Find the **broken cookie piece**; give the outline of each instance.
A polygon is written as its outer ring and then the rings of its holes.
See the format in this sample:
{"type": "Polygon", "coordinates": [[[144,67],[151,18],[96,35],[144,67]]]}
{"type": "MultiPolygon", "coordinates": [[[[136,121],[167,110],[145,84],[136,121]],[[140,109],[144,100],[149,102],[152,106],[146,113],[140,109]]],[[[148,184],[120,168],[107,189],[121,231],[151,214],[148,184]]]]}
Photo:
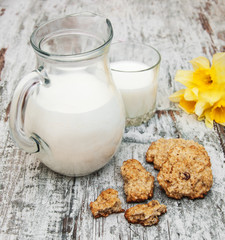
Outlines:
{"type": "Polygon", "coordinates": [[[144,226],[149,226],[156,225],[159,221],[158,215],[159,216],[167,212],[167,208],[164,204],[160,205],[160,204],[157,200],[153,200],[147,204],[140,204],[130,208],[125,212],[125,217],[129,223],[140,224],[144,226]]]}
{"type": "Polygon", "coordinates": [[[130,159],[126,161],[125,160],[121,168],[121,173],[124,180],[124,191],[127,197],[127,202],[142,202],[152,197],[153,196],[154,182],[154,177],[147,171],[146,170],[138,160],[134,159],[130,159]]]}
{"type": "Polygon", "coordinates": [[[106,190],[101,192],[99,196],[97,197],[96,201],[90,203],[90,208],[94,217],[97,218],[102,217],[106,217],[111,214],[114,213],[120,213],[125,211],[125,210],[121,208],[121,202],[119,198],[118,197],[118,191],[110,188],[106,190]]]}

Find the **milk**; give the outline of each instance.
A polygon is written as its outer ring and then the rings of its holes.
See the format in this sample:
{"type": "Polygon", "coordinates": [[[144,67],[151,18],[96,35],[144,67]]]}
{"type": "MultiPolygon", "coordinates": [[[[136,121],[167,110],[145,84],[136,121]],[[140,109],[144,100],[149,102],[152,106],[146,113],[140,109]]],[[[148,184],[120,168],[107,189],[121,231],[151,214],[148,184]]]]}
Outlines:
{"type": "Polygon", "coordinates": [[[29,98],[26,110],[25,123],[25,131],[27,135],[37,133],[43,144],[43,149],[36,155],[50,168],[57,172],[68,175],[85,175],[98,169],[105,165],[113,155],[117,149],[122,137],[124,125],[124,117],[117,99],[111,88],[106,83],[99,80],[93,75],[83,72],[76,72],[76,74],[49,75],[50,81],[49,86],[40,85],[39,90],[29,98]]]}
{"type": "Polygon", "coordinates": [[[154,69],[149,69],[149,66],[143,63],[134,61],[118,61],[111,63],[111,67],[113,79],[117,87],[120,91],[124,102],[126,113],[126,118],[135,118],[143,115],[149,112],[154,110],[156,101],[157,89],[157,78],[156,73],[154,69]]]}

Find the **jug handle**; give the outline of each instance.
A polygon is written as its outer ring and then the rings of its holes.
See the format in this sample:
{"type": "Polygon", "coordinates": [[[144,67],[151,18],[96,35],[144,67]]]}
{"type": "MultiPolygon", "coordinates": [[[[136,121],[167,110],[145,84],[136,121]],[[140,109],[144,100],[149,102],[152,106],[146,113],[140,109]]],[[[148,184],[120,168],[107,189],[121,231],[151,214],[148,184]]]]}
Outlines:
{"type": "Polygon", "coordinates": [[[41,82],[41,78],[39,73],[36,69],[34,71],[28,74],[24,77],[21,80],[17,86],[14,93],[11,105],[10,113],[9,118],[9,125],[11,132],[11,134],[18,146],[23,149],[27,152],[30,153],[34,153],[38,152],[40,147],[39,146],[40,144],[38,140],[33,136],[29,136],[31,137],[26,136],[24,129],[24,120],[27,103],[28,100],[33,91],[41,82]]]}

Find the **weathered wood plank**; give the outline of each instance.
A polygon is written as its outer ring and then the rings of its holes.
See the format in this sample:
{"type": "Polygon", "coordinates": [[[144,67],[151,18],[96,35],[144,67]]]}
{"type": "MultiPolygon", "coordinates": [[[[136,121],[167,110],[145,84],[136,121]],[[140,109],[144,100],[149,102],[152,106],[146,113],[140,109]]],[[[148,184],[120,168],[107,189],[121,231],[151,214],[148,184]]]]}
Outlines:
{"type": "MultiPolygon", "coordinates": [[[[89,209],[89,203],[95,199],[103,189],[110,187],[114,187],[118,190],[124,206],[126,208],[134,205],[125,203],[125,196],[123,192],[123,182],[120,173],[120,167],[123,161],[130,158],[135,158],[141,161],[146,168],[156,177],[158,172],[152,168],[153,166],[145,162],[145,154],[150,142],[160,137],[164,132],[164,121],[169,122],[172,117],[175,121],[176,128],[183,132],[186,124],[189,124],[191,130],[196,128],[196,122],[191,115],[188,120],[184,113],[174,114],[173,118],[170,114],[163,113],[158,120],[160,114],[156,114],[154,118],[149,122],[149,129],[153,129],[157,122],[157,129],[153,136],[148,137],[149,141],[137,143],[127,141],[122,144],[119,151],[116,155],[111,163],[98,172],[86,177],[76,178],[72,178],[64,177],[54,173],[38,162],[34,159],[20,151],[10,153],[10,148],[7,148],[4,156],[7,156],[7,160],[3,156],[2,160],[7,162],[5,170],[5,174],[8,178],[8,188],[4,190],[2,202],[6,202],[10,199],[11,204],[3,205],[1,216],[3,216],[2,231],[10,231],[11,234],[19,229],[21,238],[26,239],[32,239],[33,235],[43,240],[47,232],[53,239],[68,238],[74,236],[74,239],[116,239],[116,236],[121,235],[121,239],[129,239],[128,236],[132,239],[147,239],[154,236],[156,239],[170,234],[172,240],[178,237],[189,239],[201,237],[203,233],[210,236],[214,239],[219,236],[222,237],[223,232],[216,231],[224,228],[224,194],[225,190],[223,185],[224,179],[223,169],[225,164],[222,149],[217,146],[218,137],[216,133],[210,130],[201,135],[201,128],[194,134],[193,139],[204,144],[211,158],[214,178],[214,186],[205,199],[192,201],[187,199],[177,201],[166,197],[165,193],[160,189],[156,180],[155,184],[154,199],[157,199],[168,206],[168,213],[160,219],[160,224],[150,230],[140,226],[129,225],[124,218],[123,214],[113,215],[105,219],[100,219],[94,220],[89,209]],[[207,145],[207,138],[214,139],[215,145],[207,145]],[[17,170],[17,174],[9,174],[13,169],[17,170]],[[199,216],[204,219],[204,224],[199,220],[199,216]],[[196,231],[194,236],[192,230],[194,225],[196,231]],[[208,214],[214,217],[209,219],[208,214]],[[217,230],[212,226],[217,225],[217,230]],[[6,216],[11,216],[9,220],[6,216]],[[170,233],[167,232],[169,227],[170,233]]],[[[130,130],[125,134],[125,138],[129,139],[130,130]]],[[[202,128],[206,128],[203,123],[202,128]]],[[[167,135],[164,137],[171,137],[167,135]]]]}
{"type": "Polygon", "coordinates": [[[0,47],[1,51],[0,58],[0,169],[0,239],[19,239],[23,240],[38,239],[79,239],[83,240],[98,239],[163,239],[225,239],[225,179],[224,175],[225,161],[225,128],[216,124],[212,130],[206,128],[203,122],[198,122],[195,116],[186,114],[168,101],[169,94],[183,87],[180,84],[173,81],[177,69],[191,69],[188,61],[195,57],[203,55],[211,59],[214,52],[225,50],[225,37],[224,24],[225,4],[223,0],[211,1],[162,1],[145,0],[97,1],[85,0],[71,1],[67,0],[43,1],[25,1],[3,0],[0,4],[0,47]],[[114,29],[114,41],[131,39],[153,45],[160,51],[162,58],[159,81],[157,111],[155,115],[149,122],[138,127],[126,128],[120,149],[109,164],[99,171],[86,177],[74,178],[62,176],[53,172],[36,160],[35,156],[24,153],[15,146],[8,131],[8,120],[11,98],[16,85],[21,77],[32,70],[35,66],[35,56],[29,42],[29,38],[35,26],[52,18],[80,11],[91,11],[107,16],[112,22],[114,29]],[[192,139],[204,145],[211,158],[214,181],[212,189],[204,199],[191,201],[187,199],[175,200],[168,198],[155,180],[154,198],[167,205],[168,213],[162,216],[158,225],[150,228],[128,224],[122,214],[112,215],[107,218],[93,219],[89,207],[89,203],[97,198],[98,194],[103,190],[110,187],[117,189],[125,209],[135,204],[126,204],[123,189],[123,183],[120,173],[120,167],[123,161],[130,158],[137,158],[156,178],[157,172],[152,165],[145,162],[145,153],[150,143],[161,137],[181,137],[187,139],[192,139]]]}

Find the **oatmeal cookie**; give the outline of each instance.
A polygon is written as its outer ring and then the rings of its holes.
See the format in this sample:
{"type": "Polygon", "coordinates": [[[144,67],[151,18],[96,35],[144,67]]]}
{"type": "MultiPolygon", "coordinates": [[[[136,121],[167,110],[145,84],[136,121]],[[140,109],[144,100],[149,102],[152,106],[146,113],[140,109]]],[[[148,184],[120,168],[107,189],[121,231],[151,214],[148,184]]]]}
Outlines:
{"type": "Polygon", "coordinates": [[[130,159],[128,160],[123,162],[123,164],[121,168],[121,173],[124,180],[124,191],[127,197],[127,202],[142,202],[152,197],[153,196],[154,182],[154,177],[147,171],[146,170],[138,160],[134,159],[130,159]]]}
{"type": "Polygon", "coordinates": [[[168,158],[168,153],[173,147],[178,146],[190,146],[194,145],[201,149],[204,149],[204,147],[196,142],[192,141],[194,140],[176,139],[166,139],[162,138],[152,143],[148,149],[147,153],[146,154],[146,161],[149,162],[153,162],[154,164],[154,168],[158,170],[160,170],[165,161],[166,162],[168,158]]]}
{"type": "Polygon", "coordinates": [[[191,199],[199,198],[203,198],[205,194],[209,191],[212,185],[213,181],[210,159],[206,151],[197,145],[185,146],[178,145],[169,151],[168,155],[168,159],[163,165],[158,174],[157,178],[160,185],[165,191],[168,196],[176,199],[180,199],[183,197],[188,197],[191,199]]]}
{"type": "Polygon", "coordinates": [[[129,223],[142,224],[140,225],[147,226],[156,225],[159,221],[158,215],[159,216],[165,213],[166,213],[167,209],[165,205],[160,205],[159,201],[153,200],[147,204],[140,204],[130,208],[125,212],[125,217],[129,223]]]}
{"type": "Polygon", "coordinates": [[[101,192],[102,193],[98,196],[96,201],[90,203],[90,208],[94,217],[97,218],[102,217],[106,217],[111,214],[114,213],[120,213],[125,211],[125,210],[121,208],[121,202],[119,198],[118,197],[118,191],[110,188],[106,190],[101,192]]]}

